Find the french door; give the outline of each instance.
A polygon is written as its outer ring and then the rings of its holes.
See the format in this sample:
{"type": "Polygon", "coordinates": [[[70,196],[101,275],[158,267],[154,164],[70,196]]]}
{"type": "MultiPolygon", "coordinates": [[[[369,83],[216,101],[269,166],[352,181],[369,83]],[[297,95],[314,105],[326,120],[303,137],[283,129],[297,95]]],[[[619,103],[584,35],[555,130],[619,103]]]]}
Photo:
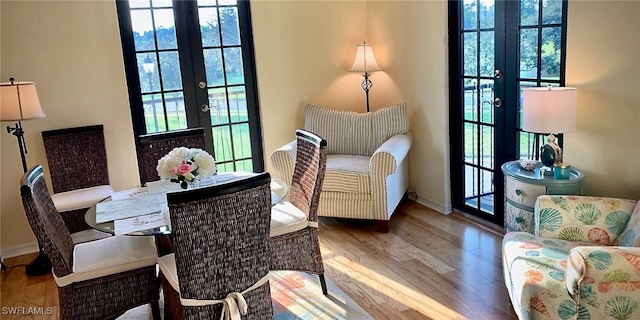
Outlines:
{"type": "Polygon", "coordinates": [[[226,0],[116,0],[134,130],[137,137],[143,134],[197,127],[205,127],[207,151],[214,156],[219,171],[264,171],[262,143],[258,106],[249,5],[248,1],[226,0]]]}
{"type": "Polygon", "coordinates": [[[521,113],[520,98],[522,88],[549,85],[555,86],[564,85],[565,46],[567,1],[557,0],[464,0],[449,2],[450,70],[450,127],[452,199],[454,209],[469,213],[498,224],[502,224],[504,213],[503,175],[500,168],[505,162],[521,158],[534,159],[537,153],[534,147],[543,136],[521,131],[521,113]]]}

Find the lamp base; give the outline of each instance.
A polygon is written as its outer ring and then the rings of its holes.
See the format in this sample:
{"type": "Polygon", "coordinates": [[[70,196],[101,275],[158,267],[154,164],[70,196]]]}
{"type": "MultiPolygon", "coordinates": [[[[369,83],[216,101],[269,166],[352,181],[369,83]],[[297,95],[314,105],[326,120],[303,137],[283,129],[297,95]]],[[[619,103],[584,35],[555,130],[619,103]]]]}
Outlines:
{"type": "Polygon", "coordinates": [[[51,272],[52,266],[50,261],[47,255],[40,249],[38,256],[30,263],[26,267],[26,274],[30,276],[36,276],[43,275],[47,274],[51,272]]]}

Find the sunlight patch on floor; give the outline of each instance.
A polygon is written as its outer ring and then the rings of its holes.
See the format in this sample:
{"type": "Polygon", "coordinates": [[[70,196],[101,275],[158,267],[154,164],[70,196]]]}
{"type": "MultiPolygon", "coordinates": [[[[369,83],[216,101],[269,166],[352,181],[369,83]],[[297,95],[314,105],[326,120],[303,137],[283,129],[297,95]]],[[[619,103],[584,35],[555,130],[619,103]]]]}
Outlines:
{"type": "MultiPolygon", "coordinates": [[[[372,270],[357,262],[336,253],[323,246],[322,250],[325,264],[349,277],[358,283],[356,284],[365,290],[373,290],[391,300],[395,301],[408,309],[412,309],[421,314],[427,317],[435,319],[465,319],[465,317],[443,305],[437,301],[411,288],[372,270]]],[[[344,283],[345,287],[352,284],[344,283]]]]}

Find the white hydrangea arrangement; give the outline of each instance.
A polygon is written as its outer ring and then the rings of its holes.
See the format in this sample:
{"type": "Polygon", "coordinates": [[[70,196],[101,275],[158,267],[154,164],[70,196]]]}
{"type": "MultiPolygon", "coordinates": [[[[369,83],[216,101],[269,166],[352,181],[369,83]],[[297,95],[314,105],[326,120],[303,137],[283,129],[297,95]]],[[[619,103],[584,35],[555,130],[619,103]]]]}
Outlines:
{"type": "Polygon", "coordinates": [[[180,184],[181,188],[187,189],[189,184],[200,178],[208,177],[216,173],[216,166],[214,158],[210,154],[203,150],[195,148],[178,147],[172,150],[158,161],[157,172],[161,179],[166,179],[180,184]]]}

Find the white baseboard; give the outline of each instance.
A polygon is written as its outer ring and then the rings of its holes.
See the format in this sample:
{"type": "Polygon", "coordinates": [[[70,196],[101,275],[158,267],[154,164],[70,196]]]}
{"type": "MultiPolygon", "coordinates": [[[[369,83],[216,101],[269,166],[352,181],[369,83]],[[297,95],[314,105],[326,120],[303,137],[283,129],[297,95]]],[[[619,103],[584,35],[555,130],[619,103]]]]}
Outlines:
{"type": "Polygon", "coordinates": [[[23,244],[8,248],[3,248],[2,251],[2,259],[3,261],[8,258],[11,258],[32,253],[35,253],[39,251],[39,247],[38,247],[37,243],[30,243],[28,244],[23,244]]]}
{"type": "Polygon", "coordinates": [[[416,194],[416,198],[414,201],[431,209],[442,214],[447,215],[451,213],[452,213],[452,208],[451,204],[444,204],[434,201],[428,199],[423,197],[415,192],[416,191],[410,191],[415,193],[416,194]]]}

